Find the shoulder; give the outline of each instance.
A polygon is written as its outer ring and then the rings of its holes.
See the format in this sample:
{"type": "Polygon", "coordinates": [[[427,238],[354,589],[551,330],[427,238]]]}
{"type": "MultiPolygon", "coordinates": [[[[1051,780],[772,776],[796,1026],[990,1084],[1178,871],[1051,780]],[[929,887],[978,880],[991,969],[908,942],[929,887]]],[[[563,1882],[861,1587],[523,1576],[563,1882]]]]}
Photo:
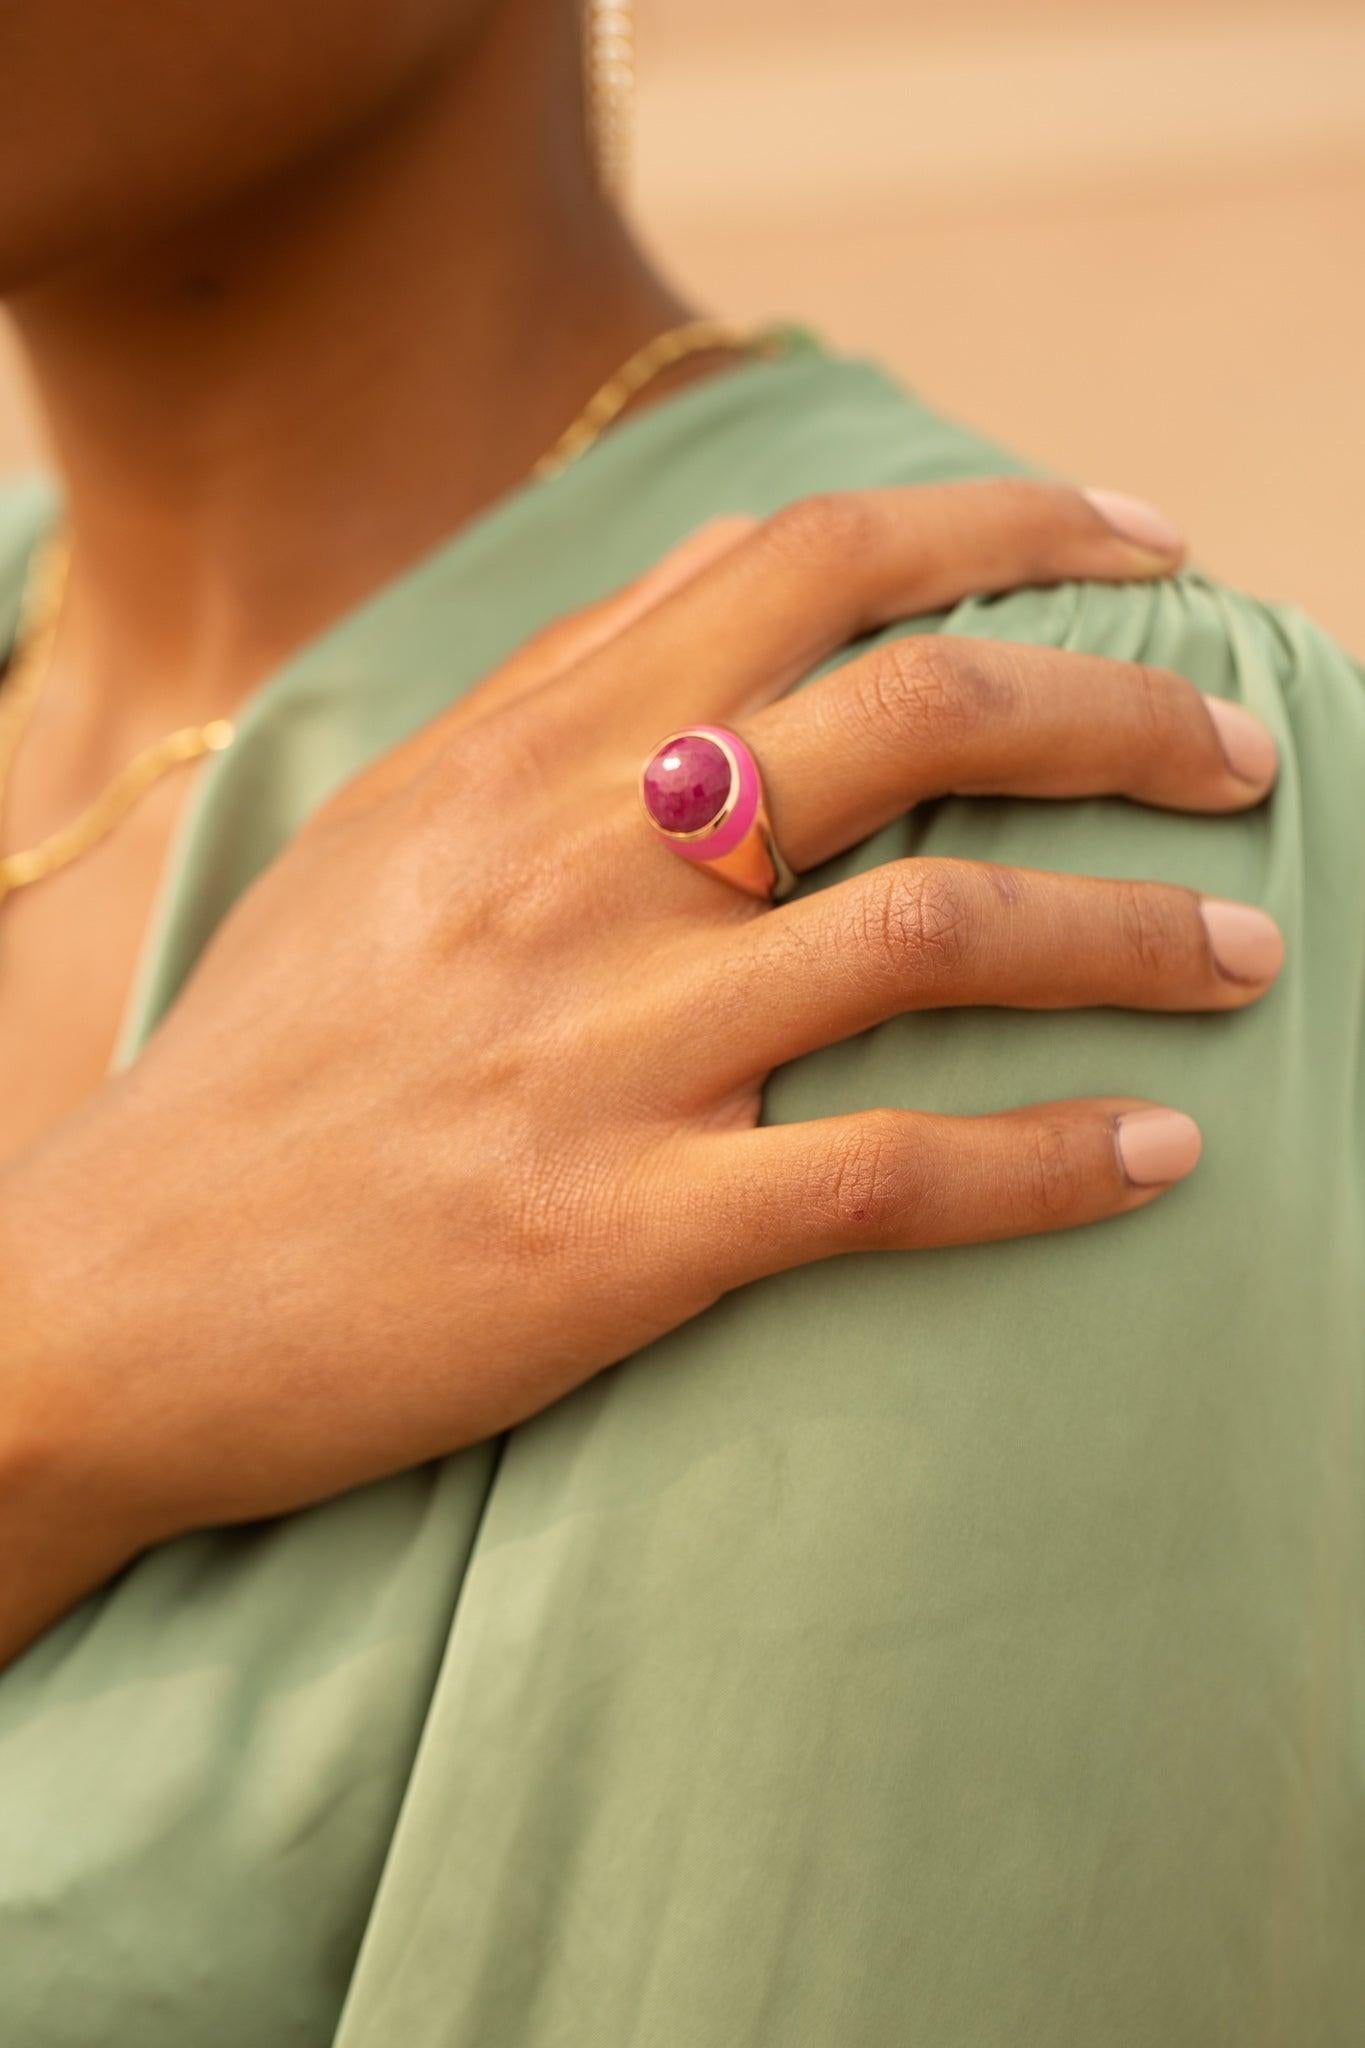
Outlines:
{"type": "MultiPolygon", "coordinates": [[[[1059,586],[967,601],[946,617],[916,622],[915,628],[1051,645],[1173,668],[1211,693],[1241,698],[1267,718],[1293,750],[1291,764],[1337,784],[1350,779],[1357,797],[1365,774],[1365,670],[1330,636],[1294,606],[1264,602],[1194,570],[1155,584],[1059,586]]],[[[791,359],[774,380],[767,401],[770,410],[769,499],[812,491],[914,484],[1036,472],[1036,467],[973,428],[937,413],[877,365],[829,354],[799,335],[791,359]]]]}
{"type": "MultiPolygon", "coordinates": [[[[1346,1141],[1339,1105],[1358,1092],[1362,1049],[1358,1022],[1365,997],[1365,836],[1360,825],[1365,778],[1365,668],[1298,607],[1261,600],[1194,569],[1155,583],[1063,585],[970,599],[945,616],[914,620],[892,630],[898,634],[944,633],[1068,649],[1173,670],[1210,695],[1245,704],[1267,724],[1277,740],[1282,770],[1271,802],[1240,818],[1209,820],[1117,804],[944,803],[859,851],[858,864],[900,853],[940,853],[1093,874],[1150,876],[1265,905],[1284,928],[1289,951],[1281,986],[1255,1017],[1238,1018],[1235,1035],[1192,1025],[1191,1044],[1219,1042],[1227,1075],[1244,1063],[1248,1098],[1266,1111],[1272,1074],[1325,1158],[1346,1141]]],[[[1023,465],[987,440],[932,413],[873,368],[836,362],[823,374],[808,364],[804,451],[791,493],[892,482],[909,484],[1018,471],[1023,465]]],[[[1158,1100],[1173,1083],[1159,1061],[1176,1034],[1141,1020],[1076,1021],[1035,1027],[1039,1046],[1124,1034],[1131,1088],[1151,1063],[1145,1091],[1158,1100]]],[[[1018,1097],[1073,1093],[1068,1074],[1039,1062],[1018,1097]]],[[[940,1106],[957,1103],[956,1075],[940,1106]]]]}
{"type": "Polygon", "coordinates": [[[1297,699],[1302,686],[1319,673],[1330,676],[1350,702],[1360,697],[1365,676],[1360,663],[1298,607],[1258,599],[1195,569],[1152,583],[1119,585],[1075,584],[968,600],[938,624],[954,631],[1083,650],[1118,658],[1178,667],[1207,689],[1253,684],[1256,677],[1271,678],[1297,699]]]}
{"type": "Polygon", "coordinates": [[[790,330],[779,359],[717,380],[701,392],[687,424],[690,440],[695,429],[721,447],[732,480],[755,510],[767,510],[806,493],[1038,473],[1038,466],[971,427],[936,410],[876,361],[834,352],[802,330],[790,330]]]}
{"type": "Polygon", "coordinates": [[[1357,815],[1365,774],[1365,667],[1296,606],[1263,601],[1193,570],[1151,585],[1070,585],[1044,591],[1019,591],[998,599],[971,599],[937,624],[938,630],[1073,649],[1175,670],[1207,693],[1245,703],[1270,725],[1280,745],[1283,768],[1278,803],[1281,811],[1294,810],[1310,790],[1322,820],[1346,831],[1357,815]]]}

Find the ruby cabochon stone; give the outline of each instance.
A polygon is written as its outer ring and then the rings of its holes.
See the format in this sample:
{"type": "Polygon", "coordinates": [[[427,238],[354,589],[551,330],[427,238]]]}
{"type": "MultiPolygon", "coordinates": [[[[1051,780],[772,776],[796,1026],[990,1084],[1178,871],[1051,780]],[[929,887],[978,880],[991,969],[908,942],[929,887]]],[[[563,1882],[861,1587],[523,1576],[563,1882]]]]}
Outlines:
{"type": "Polygon", "coordinates": [[[725,753],[715,741],[698,734],[688,734],[658,750],[646,766],[642,780],[642,794],[649,817],[663,830],[672,833],[700,832],[724,810],[731,788],[731,767],[725,753]]]}

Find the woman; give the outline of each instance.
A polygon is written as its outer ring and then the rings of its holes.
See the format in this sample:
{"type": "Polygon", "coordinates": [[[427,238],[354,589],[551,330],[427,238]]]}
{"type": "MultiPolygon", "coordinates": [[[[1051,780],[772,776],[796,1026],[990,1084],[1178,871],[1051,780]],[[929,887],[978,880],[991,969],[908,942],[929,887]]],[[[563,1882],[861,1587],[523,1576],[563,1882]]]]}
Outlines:
{"type": "MultiPolygon", "coordinates": [[[[1358,2007],[1359,1783],[1343,1675],[1358,1622],[1362,701],[1357,670],[1301,621],[1182,577],[1172,536],[1129,503],[1022,484],[960,487],[1011,463],[801,336],[751,358],[699,353],[560,475],[522,483],[601,377],[683,316],[592,191],[576,90],[576,22],[560,0],[221,10],[183,23],[69,1],[22,11],[0,261],[61,459],[71,578],[10,671],[42,682],[10,770],[5,849],[41,848],[122,763],[173,730],[212,762],[157,782],[98,842],[6,899],[5,1144],[0,1240],[9,1357],[0,1956],[4,2036],[28,2043],[936,2041],[1345,2042],[1358,2007]],[[634,771],[664,732],[702,722],[741,730],[763,764],[781,853],[819,881],[774,910],[675,860],[638,814],[634,771]],[[910,1260],[822,1259],[829,1251],[981,1241],[1140,1208],[1123,1226],[910,1260]],[[876,647],[794,697],[786,687],[858,635],[947,611],[946,631],[876,647]],[[914,801],[948,791],[1140,799],[1127,807],[914,801]],[[126,1073],[100,1078],[120,1013],[126,1073]]],[[[7,557],[14,603],[43,536],[51,507],[16,498],[7,557]]]]}

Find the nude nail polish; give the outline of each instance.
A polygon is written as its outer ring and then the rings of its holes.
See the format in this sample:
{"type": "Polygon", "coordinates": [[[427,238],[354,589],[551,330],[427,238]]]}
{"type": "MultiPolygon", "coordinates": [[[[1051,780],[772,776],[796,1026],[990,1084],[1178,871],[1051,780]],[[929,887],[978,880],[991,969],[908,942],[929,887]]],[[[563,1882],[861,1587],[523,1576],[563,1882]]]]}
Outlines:
{"type": "Polygon", "coordinates": [[[1198,1125],[1187,1115],[1170,1109],[1158,1108],[1130,1112],[1119,1118],[1116,1128],[1116,1142],[1121,1167],[1130,1184],[1139,1187],[1168,1185],[1186,1177],[1198,1162],[1203,1145],[1198,1125]]]}
{"type": "Polygon", "coordinates": [[[1086,488],[1082,494],[1116,534],[1121,538],[1144,551],[1163,557],[1177,558],[1183,554],[1185,543],[1179,531],[1166,517],[1145,501],[1127,494],[1099,488],[1086,488]]]}
{"type": "Polygon", "coordinates": [[[1271,734],[1257,716],[1238,705],[1206,695],[1205,704],[1216,731],[1227,764],[1234,775],[1256,787],[1267,787],[1275,779],[1278,763],[1277,749],[1271,734]]]}
{"type": "Polygon", "coordinates": [[[1251,905],[1205,898],[1199,906],[1217,969],[1228,979],[1255,986],[1272,981],[1283,963],[1284,941],[1275,920],[1251,905]]]}

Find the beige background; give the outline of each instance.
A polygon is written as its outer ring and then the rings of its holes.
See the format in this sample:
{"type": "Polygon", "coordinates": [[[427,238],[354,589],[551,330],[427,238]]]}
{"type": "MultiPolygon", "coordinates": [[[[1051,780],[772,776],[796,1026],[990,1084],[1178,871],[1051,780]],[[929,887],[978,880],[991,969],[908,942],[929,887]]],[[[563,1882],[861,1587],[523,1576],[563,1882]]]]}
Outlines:
{"type": "Polygon", "coordinates": [[[785,310],[815,318],[843,342],[879,351],[933,401],[1082,479],[1148,493],[1187,525],[1201,559],[1236,581],[1305,603],[1359,648],[1365,648],[1365,0],[842,0],[640,0],[639,215],[655,243],[703,299],[746,315],[785,310]]]}
{"type": "MultiPolygon", "coordinates": [[[[650,242],[702,301],[739,314],[800,313],[848,345],[880,352],[933,400],[1082,479],[1148,493],[1188,527],[1201,559],[1235,580],[1306,604],[1357,646],[1365,646],[1365,4],[1359,0],[920,0],[638,0],[640,75],[636,212],[650,242]]],[[[0,465],[14,459],[25,432],[12,377],[0,362],[0,465]]]]}

